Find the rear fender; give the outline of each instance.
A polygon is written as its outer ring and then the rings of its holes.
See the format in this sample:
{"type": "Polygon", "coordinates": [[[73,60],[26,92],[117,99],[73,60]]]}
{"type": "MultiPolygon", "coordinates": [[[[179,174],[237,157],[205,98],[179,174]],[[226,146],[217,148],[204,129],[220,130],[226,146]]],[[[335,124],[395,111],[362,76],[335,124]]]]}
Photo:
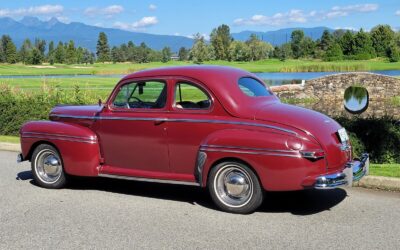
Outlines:
{"type": "Polygon", "coordinates": [[[23,125],[20,131],[22,155],[24,160],[31,160],[32,154],[37,145],[45,143],[55,146],[61,155],[63,162],[64,169],[69,175],[86,176],[97,176],[101,158],[97,136],[93,131],[88,128],[79,125],[60,122],[48,121],[33,121],[23,125]]]}
{"type": "Polygon", "coordinates": [[[320,146],[306,139],[297,137],[286,133],[277,133],[272,131],[262,130],[231,129],[217,131],[209,136],[202,142],[199,150],[195,175],[198,182],[203,186],[207,186],[207,179],[210,169],[218,163],[225,160],[236,160],[245,163],[255,171],[262,185],[265,190],[291,190],[302,189],[301,183],[305,177],[314,173],[318,173],[325,170],[325,165],[323,161],[313,163],[301,157],[299,150],[311,147],[318,147],[320,146]],[[288,146],[288,142],[290,144],[294,142],[299,142],[302,146],[296,150],[288,146]]]}

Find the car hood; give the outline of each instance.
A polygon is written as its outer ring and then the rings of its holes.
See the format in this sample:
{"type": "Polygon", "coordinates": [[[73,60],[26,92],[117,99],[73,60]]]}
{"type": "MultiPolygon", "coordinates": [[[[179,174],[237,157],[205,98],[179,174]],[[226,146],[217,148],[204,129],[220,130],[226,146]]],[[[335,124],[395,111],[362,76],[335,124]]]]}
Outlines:
{"type": "Polygon", "coordinates": [[[337,132],[341,127],[335,120],[321,113],[300,107],[281,103],[280,102],[276,102],[260,107],[255,113],[255,119],[265,121],[281,124],[304,131],[307,134],[315,139],[320,144],[322,148],[327,154],[328,168],[338,168],[346,163],[349,159],[350,155],[345,152],[341,152],[340,148],[341,144],[338,139],[337,132]]]}

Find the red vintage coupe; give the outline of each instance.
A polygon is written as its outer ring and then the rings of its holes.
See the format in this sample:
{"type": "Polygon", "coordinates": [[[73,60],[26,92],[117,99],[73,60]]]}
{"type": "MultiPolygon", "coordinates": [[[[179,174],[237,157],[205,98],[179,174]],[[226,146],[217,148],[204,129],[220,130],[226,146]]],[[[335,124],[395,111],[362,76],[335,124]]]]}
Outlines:
{"type": "Polygon", "coordinates": [[[66,185],[69,176],[95,176],[143,181],[191,185],[207,187],[214,202],[222,210],[235,213],[251,213],[263,202],[263,190],[275,191],[299,190],[309,188],[328,189],[351,184],[368,173],[369,159],[368,154],[362,155],[361,159],[353,159],[347,131],[331,118],[310,110],[282,103],[257,76],[248,72],[232,68],[213,66],[189,66],[164,68],[141,71],[126,76],[118,83],[105,103],[91,106],[57,106],[50,113],[50,121],[34,121],[26,123],[20,130],[22,152],[18,157],[18,161],[31,160],[33,176],[38,185],[47,188],[60,188],[66,185]]]}

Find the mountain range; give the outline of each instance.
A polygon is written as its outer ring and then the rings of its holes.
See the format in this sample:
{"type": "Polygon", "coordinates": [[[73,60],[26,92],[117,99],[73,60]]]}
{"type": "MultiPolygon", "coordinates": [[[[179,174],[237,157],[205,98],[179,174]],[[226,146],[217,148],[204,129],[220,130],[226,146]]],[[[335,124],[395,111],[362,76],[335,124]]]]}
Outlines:
{"type": "MultiPolygon", "coordinates": [[[[60,21],[54,17],[47,21],[43,21],[35,17],[25,17],[18,21],[8,17],[0,18],[0,35],[6,34],[10,35],[13,40],[19,48],[25,39],[28,38],[32,41],[36,38],[44,39],[48,42],[52,40],[56,43],[59,41],[66,42],[73,40],[77,46],[81,46],[87,48],[92,51],[95,51],[99,32],[106,32],[110,46],[118,45],[132,41],[137,45],[144,42],[153,49],[159,50],[168,45],[174,52],[178,51],[180,47],[185,47],[190,48],[193,44],[193,39],[184,36],[166,35],[162,35],[128,31],[112,28],[108,28],[93,26],[78,22],[72,22],[67,24],[60,21]]],[[[306,35],[314,39],[320,38],[324,30],[326,29],[332,32],[334,30],[324,27],[316,27],[314,28],[291,28],[265,32],[245,31],[237,33],[232,33],[232,37],[237,40],[245,41],[249,38],[251,34],[255,34],[261,39],[275,45],[279,45],[290,40],[291,32],[296,29],[303,29],[306,35]]]]}

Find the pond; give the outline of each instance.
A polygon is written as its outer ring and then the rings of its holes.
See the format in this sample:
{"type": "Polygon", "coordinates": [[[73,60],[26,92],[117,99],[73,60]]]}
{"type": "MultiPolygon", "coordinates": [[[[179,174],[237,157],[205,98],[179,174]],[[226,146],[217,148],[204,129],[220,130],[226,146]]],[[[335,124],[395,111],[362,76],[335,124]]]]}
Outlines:
{"type": "MultiPolygon", "coordinates": [[[[307,80],[335,74],[345,72],[295,72],[291,73],[281,72],[260,72],[255,74],[266,82],[269,86],[276,86],[286,84],[294,84],[301,83],[302,80],[307,80]]],[[[81,75],[38,75],[34,76],[30,75],[0,75],[0,79],[21,78],[76,78],[103,78],[107,77],[114,78],[123,78],[124,74],[95,75],[87,74],[83,74],[81,75]]],[[[382,71],[369,71],[372,73],[380,74],[390,76],[400,76],[400,70],[384,70],[382,71]]]]}

